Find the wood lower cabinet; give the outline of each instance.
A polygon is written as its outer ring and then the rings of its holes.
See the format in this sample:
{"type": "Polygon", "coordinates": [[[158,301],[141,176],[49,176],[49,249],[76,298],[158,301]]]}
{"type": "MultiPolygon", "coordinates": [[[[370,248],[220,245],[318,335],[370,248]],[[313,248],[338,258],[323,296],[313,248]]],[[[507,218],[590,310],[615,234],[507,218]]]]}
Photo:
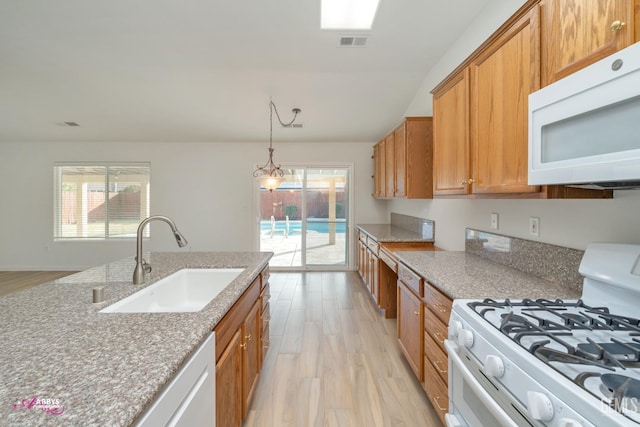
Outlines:
{"type": "Polygon", "coordinates": [[[452,300],[437,289],[425,279],[423,282],[424,300],[424,328],[423,333],[424,353],[423,364],[424,372],[423,387],[444,425],[444,416],[448,411],[448,359],[444,343],[448,333],[448,323],[452,306],[452,300]]]}
{"type": "Polygon", "coordinates": [[[542,0],[541,4],[541,33],[542,85],[545,86],[620,50],[634,43],[634,0],[600,0],[596,2],[586,2],[582,0],[542,0]]]}
{"type": "Polygon", "coordinates": [[[397,326],[398,340],[401,349],[418,379],[422,382],[423,378],[423,305],[419,296],[400,279],[398,282],[398,315],[397,326]]]}
{"type": "Polygon", "coordinates": [[[261,369],[270,345],[270,334],[269,325],[271,317],[270,312],[270,296],[269,269],[267,266],[261,274],[261,282],[262,288],[260,296],[261,305],[260,320],[260,341],[261,345],[260,362],[260,367],[261,369]]]}
{"type": "Polygon", "coordinates": [[[394,254],[395,251],[412,251],[416,250],[423,251],[439,250],[430,242],[387,242],[379,243],[365,232],[357,229],[357,250],[358,272],[378,308],[382,311],[385,318],[396,318],[398,310],[397,295],[399,263],[394,254]]]}
{"type": "Polygon", "coordinates": [[[377,304],[385,318],[397,318],[397,262],[391,253],[390,253],[382,246],[379,253],[379,271],[378,280],[379,292],[377,300],[377,304]]]}
{"type": "Polygon", "coordinates": [[[230,427],[241,426],[243,417],[242,410],[242,350],[240,346],[241,342],[241,330],[236,330],[222,355],[218,359],[216,365],[216,425],[221,426],[230,427]]]}
{"type": "MultiPolygon", "coordinates": [[[[241,426],[249,408],[258,380],[264,354],[265,327],[264,322],[263,307],[268,306],[268,287],[263,287],[262,283],[268,284],[268,268],[267,266],[214,328],[216,335],[216,425],[227,427],[241,426]]],[[[268,342],[268,331],[266,339],[268,342]]]]}
{"type": "Polygon", "coordinates": [[[243,363],[242,377],[243,391],[242,410],[243,419],[247,415],[258,380],[260,371],[261,345],[260,335],[261,329],[259,312],[261,307],[261,301],[256,301],[246,318],[242,326],[242,344],[239,345],[242,349],[242,359],[243,363]]]}

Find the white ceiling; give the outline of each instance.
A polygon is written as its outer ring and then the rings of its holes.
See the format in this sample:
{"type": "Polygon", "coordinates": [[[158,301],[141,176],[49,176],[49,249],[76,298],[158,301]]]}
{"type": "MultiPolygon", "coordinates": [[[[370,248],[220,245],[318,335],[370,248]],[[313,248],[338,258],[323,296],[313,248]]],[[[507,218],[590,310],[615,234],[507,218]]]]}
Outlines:
{"type": "Polygon", "coordinates": [[[284,121],[289,119],[294,106],[303,109],[298,121],[304,124],[303,129],[274,129],[274,141],[376,141],[400,121],[426,74],[489,0],[381,0],[371,32],[324,31],[319,28],[319,0],[51,0],[7,0],[0,2],[0,141],[268,141],[270,96],[274,100],[284,121]],[[338,48],[339,35],[370,34],[367,48],[338,48]],[[79,122],[79,127],[64,126],[65,121],[79,122]]]}

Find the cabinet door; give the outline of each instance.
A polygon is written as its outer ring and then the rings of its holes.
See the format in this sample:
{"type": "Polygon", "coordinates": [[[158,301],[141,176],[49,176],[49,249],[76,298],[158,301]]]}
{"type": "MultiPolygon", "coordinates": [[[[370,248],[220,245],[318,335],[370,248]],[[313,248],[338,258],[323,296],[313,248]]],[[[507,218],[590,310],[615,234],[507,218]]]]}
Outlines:
{"type": "Polygon", "coordinates": [[[471,185],[473,193],[516,193],[539,192],[539,186],[528,186],[528,95],[539,88],[538,19],[538,8],[534,7],[528,14],[524,16],[484,51],[470,66],[471,92],[471,114],[472,168],[471,185]]]}
{"type": "Polygon", "coordinates": [[[385,194],[387,198],[394,197],[395,191],[395,163],[394,142],[394,138],[393,133],[385,138],[385,177],[386,181],[385,188],[385,194]]]}
{"type": "Polygon", "coordinates": [[[383,198],[387,197],[386,188],[386,157],[385,140],[381,140],[377,145],[378,149],[377,153],[376,172],[377,180],[379,188],[376,198],[383,198]]]}
{"type": "Polygon", "coordinates": [[[463,183],[469,179],[469,143],[468,112],[469,102],[468,69],[461,71],[442,91],[434,94],[433,102],[434,120],[434,193],[438,195],[461,194],[467,194],[467,185],[463,183]]]}
{"type": "Polygon", "coordinates": [[[216,365],[216,426],[232,427],[241,426],[242,422],[242,403],[243,399],[242,392],[242,350],[240,346],[241,342],[241,330],[237,330],[219,359],[216,365]]]}
{"type": "Polygon", "coordinates": [[[374,298],[375,303],[379,305],[379,258],[372,252],[370,252],[371,272],[371,278],[370,291],[374,298]]]}
{"type": "Polygon", "coordinates": [[[421,301],[400,279],[398,282],[398,316],[397,320],[398,336],[398,340],[401,348],[419,381],[423,381],[423,306],[421,301]]]}
{"type": "Polygon", "coordinates": [[[542,55],[542,84],[545,86],[570,74],[633,43],[633,1],[625,0],[601,0],[595,1],[573,0],[545,0],[541,3],[542,55]]]}
{"type": "Polygon", "coordinates": [[[381,144],[377,143],[374,147],[374,152],[373,157],[374,161],[373,182],[374,187],[373,191],[373,195],[375,198],[379,198],[381,193],[383,182],[381,175],[381,166],[380,168],[381,160],[381,144]]]}
{"type": "Polygon", "coordinates": [[[432,117],[411,117],[406,119],[404,126],[405,150],[404,154],[405,160],[405,166],[403,174],[404,184],[404,195],[408,198],[433,198],[433,121],[432,117]]]}
{"type": "Polygon", "coordinates": [[[394,150],[395,172],[395,186],[394,197],[405,197],[406,195],[406,138],[406,121],[395,129],[393,138],[394,140],[394,150]]]}
{"type": "Polygon", "coordinates": [[[260,301],[256,301],[242,326],[242,339],[243,343],[241,344],[243,369],[242,379],[243,385],[243,398],[242,402],[243,408],[243,420],[246,416],[259,378],[259,363],[261,351],[260,335],[260,319],[259,315],[260,307],[260,301]]]}

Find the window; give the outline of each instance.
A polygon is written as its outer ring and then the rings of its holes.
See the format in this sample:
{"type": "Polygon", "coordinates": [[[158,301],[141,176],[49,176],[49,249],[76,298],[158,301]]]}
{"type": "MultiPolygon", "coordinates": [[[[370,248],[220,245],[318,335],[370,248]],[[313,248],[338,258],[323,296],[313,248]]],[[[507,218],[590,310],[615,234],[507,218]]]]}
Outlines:
{"type": "MultiPolygon", "coordinates": [[[[102,239],[135,238],[138,226],[141,220],[149,216],[150,208],[150,163],[55,163],[54,168],[54,240],[79,239],[102,239]]],[[[148,236],[148,227],[144,234],[148,236]]]]}

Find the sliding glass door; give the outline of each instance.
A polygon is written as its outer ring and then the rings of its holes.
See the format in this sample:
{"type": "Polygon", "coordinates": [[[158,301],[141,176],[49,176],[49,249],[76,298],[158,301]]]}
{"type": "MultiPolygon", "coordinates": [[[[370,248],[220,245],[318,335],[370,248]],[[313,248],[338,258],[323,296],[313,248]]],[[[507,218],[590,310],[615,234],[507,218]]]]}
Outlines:
{"type": "Polygon", "coordinates": [[[349,261],[348,257],[349,185],[350,167],[310,167],[302,166],[289,168],[285,180],[278,189],[271,192],[260,187],[260,251],[271,251],[275,254],[270,263],[271,267],[295,269],[347,269],[349,261]]]}

